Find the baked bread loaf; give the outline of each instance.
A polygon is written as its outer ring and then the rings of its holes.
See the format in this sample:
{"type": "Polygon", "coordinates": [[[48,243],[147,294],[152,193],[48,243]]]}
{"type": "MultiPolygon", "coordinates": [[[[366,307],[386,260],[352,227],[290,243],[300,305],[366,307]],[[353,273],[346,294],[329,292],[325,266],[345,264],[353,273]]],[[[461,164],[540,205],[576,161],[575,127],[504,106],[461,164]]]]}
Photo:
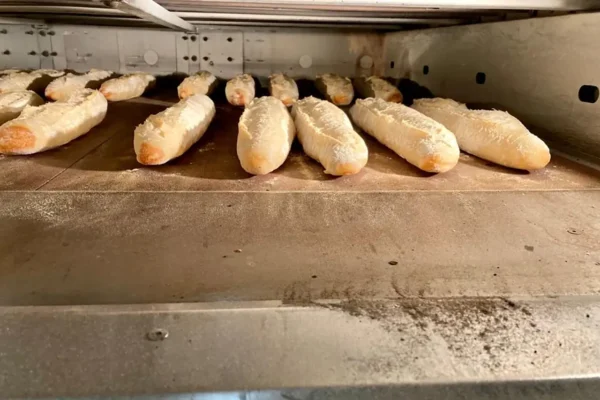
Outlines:
{"type": "Polygon", "coordinates": [[[446,127],[430,118],[402,104],[388,102],[377,98],[370,98],[362,100],[357,100],[350,110],[351,119],[363,130],[410,163],[424,171],[435,173],[445,172],[453,168],[459,160],[460,152],[455,136],[446,127]]]}
{"type": "Polygon", "coordinates": [[[316,87],[327,100],[338,106],[344,106],[349,104],[352,102],[354,95],[354,91],[352,83],[349,78],[334,74],[324,74],[318,76],[315,82],[316,87]]]}
{"type": "Polygon", "coordinates": [[[293,105],[297,101],[299,97],[299,91],[296,82],[291,78],[281,73],[271,74],[269,81],[269,91],[270,95],[282,101],[284,105],[289,106],[293,105]]]}
{"type": "Polygon", "coordinates": [[[64,71],[50,70],[36,70],[29,72],[13,72],[0,77],[0,93],[6,93],[16,91],[33,90],[31,91],[41,92],[56,78],[64,75],[64,71]]]}
{"type": "Polygon", "coordinates": [[[261,175],[269,173],[280,167],[285,161],[290,151],[295,135],[295,125],[285,105],[279,100],[270,96],[266,96],[254,100],[245,109],[240,119],[238,126],[237,152],[242,168],[250,174],[261,175]]]}
{"type": "Polygon", "coordinates": [[[0,94],[0,125],[19,116],[26,106],[38,106],[44,103],[43,99],[34,92],[32,91],[18,91],[16,92],[11,92],[0,94]]]}
{"type": "Polygon", "coordinates": [[[107,101],[99,91],[90,89],[81,89],[73,93],[67,100],[42,105],[37,107],[26,107],[19,117],[7,122],[0,127],[0,154],[32,154],[51,149],[65,144],[88,132],[105,118],[107,107],[107,101]]]}
{"type": "Polygon", "coordinates": [[[178,95],[181,100],[196,94],[201,94],[209,96],[214,90],[218,83],[216,76],[207,71],[201,71],[196,74],[186,77],[178,87],[178,95]]]}
{"type": "Polygon", "coordinates": [[[503,111],[491,110],[470,110],[463,104],[450,99],[435,98],[415,100],[412,108],[440,122],[455,134],[460,148],[466,152],[486,160],[508,167],[526,170],[534,170],[543,168],[549,163],[551,156],[548,146],[540,139],[531,133],[518,119],[503,111]]]}
{"type": "Polygon", "coordinates": [[[207,95],[197,94],[183,99],[176,104],[157,114],[149,116],[145,122],[136,128],[134,134],[134,147],[138,162],[145,165],[161,165],[181,155],[200,139],[208,128],[216,112],[214,103],[207,95]]]}
{"type": "Polygon", "coordinates": [[[155,85],[156,79],[153,75],[145,73],[133,73],[105,81],[100,87],[100,92],[105,96],[107,100],[112,102],[117,101],[121,101],[131,99],[142,96],[145,91],[155,85]]]}
{"type": "Polygon", "coordinates": [[[235,77],[227,82],[225,90],[227,101],[234,106],[246,106],[255,98],[255,82],[252,76],[248,74],[243,74],[235,77]]]}
{"type": "Polygon", "coordinates": [[[354,130],[349,118],[341,109],[329,102],[317,99],[312,96],[299,101],[293,106],[292,113],[295,123],[299,140],[307,155],[321,163],[325,168],[325,173],[340,176],[358,173],[366,165],[368,158],[368,149],[363,139],[354,130]]]}
{"type": "Polygon", "coordinates": [[[114,72],[94,69],[91,69],[89,72],[81,75],[77,75],[69,73],[53,81],[46,87],[45,94],[46,97],[56,101],[70,98],[73,93],[85,88],[94,89],[98,89],[102,83],[113,75],[114,72]]]}
{"type": "Polygon", "coordinates": [[[354,81],[354,86],[362,98],[380,98],[389,102],[402,103],[403,97],[399,89],[386,80],[376,76],[372,76],[370,77],[366,77],[356,78],[354,81]]]}

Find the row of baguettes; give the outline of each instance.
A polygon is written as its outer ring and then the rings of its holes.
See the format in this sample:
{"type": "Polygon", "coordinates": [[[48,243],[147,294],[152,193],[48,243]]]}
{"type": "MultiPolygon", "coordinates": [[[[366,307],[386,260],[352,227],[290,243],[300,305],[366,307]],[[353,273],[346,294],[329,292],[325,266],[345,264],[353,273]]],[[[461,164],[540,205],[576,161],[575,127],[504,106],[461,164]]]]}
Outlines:
{"type": "MultiPolygon", "coordinates": [[[[384,79],[376,76],[356,78],[353,83],[349,78],[334,74],[324,74],[318,76],[315,83],[317,88],[328,101],[340,106],[349,105],[354,99],[354,86],[361,96],[366,98],[371,97],[379,98],[392,102],[402,102],[402,95],[399,89],[384,79]]],[[[251,103],[256,94],[255,82],[252,76],[248,74],[243,74],[235,77],[227,82],[225,90],[226,98],[230,104],[238,106],[245,106],[251,103]]],[[[195,94],[211,95],[216,87],[218,80],[211,72],[202,71],[194,75],[188,77],[178,86],[178,95],[182,99],[195,94]]],[[[292,106],[299,98],[299,91],[296,82],[291,78],[281,73],[271,74],[269,81],[269,91],[270,95],[282,101],[285,106],[292,106]]]]}
{"type": "MultiPolygon", "coordinates": [[[[448,99],[424,99],[416,101],[414,108],[376,98],[369,98],[357,101],[350,111],[350,115],[355,124],[410,163],[427,172],[437,173],[450,171],[459,161],[460,148],[479,157],[510,167],[530,170],[542,168],[550,161],[550,152],[545,143],[531,133],[515,118],[501,111],[468,110],[464,105],[448,99]]],[[[290,116],[284,103],[271,95],[253,100],[245,109],[238,124],[237,154],[243,168],[249,173],[259,175],[269,173],[281,166],[287,157],[296,134],[306,154],[323,165],[326,173],[338,176],[354,174],[360,171],[368,162],[368,149],[363,139],[358,135],[346,113],[330,102],[310,97],[295,102],[290,116]]],[[[182,154],[203,135],[215,114],[215,106],[208,96],[197,93],[182,100],[174,106],[149,118],[134,131],[134,143],[138,161],[147,165],[160,165],[182,154]]]]}
{"type": "MultiPolygon", "coordinates": [[[[145,73],[133,73],[114,78],[114,72],[93,69],[83,74],[76,74],[53,70],[38,70],[27,72],[12,70],[5,70],[0,73],[0,93],[28,90],[39,92],[44,91],[46,97],[54,101],[68,98],[76,90],[87,88],[99,89],[109,101],[120,101],[142,96],[144,92],[154,86],[156,79],[153,75],[145,73]]],[[[376,76],[356,78],[353,83],[349,78],[333,74],[324,74],[317,77],[316,86],[326,99],[334,104],[342,106],[350,104],[354,97],[354,86],[362,97],[380,98],[392,102],[402,102],[402,95],[399,89],[384,79],[376,76]]],[[[238,106],[245,106],[253,100],[256,94],[255,81],[250,74],[243,74],[235,77],[227,82],[225,90],[226,97],[230,104],[238,106]]],[[[207,71],[201,71],[186,78],[177,88],[179,98],[182,99],[197,94],[211,95],[218,84],[217,76],[207,71]]],[[[297,83],[291,78],[279,72],[269,77],[269,94],[282,101],[286,106],[290,106],[300,98],[297,83]]]]}
{"type": "MultiPolygon", "coordinates": [[[[446,172],[458,162],[459,149],[505,166],[524,169],[541,169],[549,162],[550,156],[547,146],[509,114],[497,111],[469,110],[465,105],[446,99],[425,99],[416,101],[413,109],[377,98],[358,101],[349,112],[357,125],[412,164],[428,172],[446,172]]],[[[253,79],[245,74],[230,81],[226,90],[231,103],[250,105],[241,118],[238,151],[243,166],[248,172],[259,174],[271,171],[283,163],[281,149],[287,148],[288,153],[296,129],[307,154],[323,164],[327,173],[341,175],[356,173],[367,163],[366,147],[359,136],[355,134],[345,113],[332,104],[311,98],[303,99],[292,111],[296,123],[278,139],[274,127],[285,121],[278,100],[285,106],[297,102],[297,87],[292,79],[278,74],[271,77],[271,92],[278,95],[270,99],[249,101],[255,91],[244,91],[253,79]],[[273,156],[269,146],[256,152],[256,143],[290,143],[278,147],[279,156],[273,156]],[[269,122],[273,117],[278,124],[269,122]]],[[[27,107],[20,117],[0,130],[0,152],[7,154],[30,154],[62,145],[84,133],[100,122],[106,112],[105,102],[95,101],[100,112],[86,111],[79,122],[72,123],[65,119],[71,108],[80,109],[83,98],[98,97],[82,89],[90,82],[109,78],[112,73],[96,70],[80,75],[69,74],[56,78],[57,71],[42,70],[29,73],[12,73],[13,83],[26,81],[24,74],[56,77],[46,88],[46,95],[61,103],[40,106],[42,100],[33,92],[9,92],[0,95],[0,122],[6,122],[27,107]]],[[[180,155],[196,142],[208,127],[214,115],[214,103],[203,100],[183,101],[148,120],[136,130],[136,151],[139,161],[145,164],[161,164],[180,155]],[[154,131],[159,131],[158,137],[150,141],[154,131]]],[[[154,83],[154,76],[139,73],[106,80],[99,86],[104,98],[116,101],[139,96],[154,83]]],[[[210,92],[216,79],[212,74],[199,73],[180,85],[180,97],[195,97],[194,90],[210,92]]],[[[324,89],[340,89],[341,85],[329,84],[324,89]]],[[[325,96],[331,100],[335,94],[325,96]]]]}

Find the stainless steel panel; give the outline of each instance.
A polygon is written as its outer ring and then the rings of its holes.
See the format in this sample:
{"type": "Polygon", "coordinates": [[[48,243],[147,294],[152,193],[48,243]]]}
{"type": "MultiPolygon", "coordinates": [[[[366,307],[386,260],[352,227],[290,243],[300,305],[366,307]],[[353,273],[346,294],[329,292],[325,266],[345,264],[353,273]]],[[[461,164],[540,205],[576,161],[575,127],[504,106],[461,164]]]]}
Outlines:
{"type": "MultiPolygon", "coordinates": [[[[470,382],[466,387],[478,386],[472,382],[505,382],[494,398],[507,398],[511,380],[529,381],[540,378],[598,377],[600,361],[600,305],[591,298],[570,298],[526,300],[489,298],[485,299],[366,301],[353,300],[336,303],[316,303],[299,306],[282,306],[279,302],[97,307],[1,308],[2,337],[0,344],[0,389],[5,397],[129,395],[286,388],[277,399],[352,398],[373,399],[373,392],[357,390],[356,394],[344,397],[344,390],[319,388],[390,385],[388,394],[378,398],[391,398],[394,389],[401,393],[420,382],[424,394],[433,388],[450,388],[450,393],[438,398],[454,399],[452,387],[462,382],[470,382]],[[160,328],[163,340],[150,340],[160,328]],[[297,392],[288,388],[308,388],[297,392]]],[[[524,389],[518,398],[550,399],[553,389],[524,389]]],[[[576,398],[582,393],[574,387],[566,398],[576,398]]],[[[556,387],[553,392],[567,394],[556,387]]]]}

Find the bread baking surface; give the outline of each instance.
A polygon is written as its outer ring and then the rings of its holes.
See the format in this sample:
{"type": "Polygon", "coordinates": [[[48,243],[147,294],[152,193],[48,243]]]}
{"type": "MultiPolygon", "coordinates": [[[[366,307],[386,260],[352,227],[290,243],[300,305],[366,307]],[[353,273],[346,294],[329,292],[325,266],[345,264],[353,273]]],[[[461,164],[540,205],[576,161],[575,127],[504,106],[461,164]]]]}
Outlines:
{"type": "Polygon", "coordinates": [[[364,98],[379,98],[389,102],[402,103],[403,97],[399,89],[386,80],[376,76],[372,76],[370,77],[363,77],[355,79],[354,85],[358,93],[364,98]]]}
{"type": "Polygon", "coordinates": [[[70,98],[73,93],[85,88],[95,89],[99,88],[102,83],[113,75],[114,72],[94,69],[92,69],[88,72],[81,75],[77,75],[69,73],[53,81],[46,87],[45,94],[46,97],[56,101],[70,98]]]}
{"type": "Polygon", "coordinates": [[[299,96],[299,92],[298,87],[295,81],[291,78],[281,73],[275,73],[270,76],[269,81],[269,91],[270,95],[278,99],[283,102],[286,106],[291,106],[298,100],[299,96]]]}
{"type": "Polygon", "coordinates": [[[285,105],[279,100],[273,97],[266,96],[254,100],[246,108],[240,119],[238,126],[237,154],[243,169],[251,174],[260,175],[269,173],[280,167],[285,161],[290,151],[295,135],[295,125],[285,105]]]}
{"type": "Polygon", "coordinates": [[[343,106],[350,104],[354,97],[354,91],[352,83],[349,78],[340,76],[335,74],[324,74],[318,76],[315,82],[317,88],[326,99],[336,105],[343,106]]]}
{"type": "Polygon", "coordinates": [[[43,99],[34,92],[32,91],[19,91],[15,92],[11,92],[0,94],[0,125],[19,116],[23,109],[27,106],[38,106],[44,103],[43,99]]]}
{"type": "Polygon", "coordinates": [[[122,101],[142,96],[146,90],[152,87],[155,83],[156,79],[153,75],[145,73],[133,73],[105,81],[100,87],[100,92],[110,101],[122,101]]]}
{"type": "Polygon", "coordinates": [[[355,104],[350,110],[351,119],[363,130],[413,165],[427,172],[437,173],[449,171],[458,163],[460,152],[455,136],[446,127],[430,118],[402,104],[387,102],[381,99],[369,98],[364,100],[357,100],[355,104]]]}
{"type": "Polygon", "coordinates": [[[188,97],[163,111],[147,118],[145,122],[136,128],[134,134],[134,147],[138,162],[147,165],[158,165],[163,164],[181,155],[200,139],[208,128],[216,112],[214,103],[207,95],[197,94],[188,97]]]}
{"type": "Polygon", "coordinates": [[[19,117],[7,122],[0,127],[0,154],[32,154],[51,149],[65,144],[86,133],[103,120],[107,110],[107,101],[99,91],[88,89],[80,89],[72,94],[70,98],[54,103],[49,103],[36,107],[29,106],[24,109],[19,117]]]}
{"type": "Polygon", "coordinates": [[[246,106],[255,98],[255,82],[252,76],[248,74],[243,74],[235,77],[227,82],[225,90],[227,100],[231,104],[237,106],[246,106]]]}
{"type": "Polygon", "coordinates": [[[178,95],[181,100],[193,95],[200,94],[209,96],[214,90],[218,83],[216,76],[207,71],[201,71],[196,74],[186,77],[178,87],[178,95]]]}
{"type": "Polygon", "coordinates": [[[50,70],[36,70],[29,72],[17,72],[9,73],[1,77],[0,78],[0,93],[6,93],[16,91],[32,90],[33,91],[41,91],[56,78],[64,75],[64,71],[50,70]]]}
{"type": "Polygon", "coordinates": [[[292,111],[299,140],[307,155],[321,163],[325,168],[325,173],[340,176],[358,173],[366,165],[368,158],[368,149],[363,139],[354,130],[352,124],[346,114],[332,103],[311,97],[307,97],[297,102],[294,106],[292,111]]]}
{"type": "Polygon", "coordinates": [[[543,168],[549,163],[551,156],[548,146],[540,139],[534,135],[517,119],[506,112],[494,110],[470,110],[463,104],[450,99],[435,98],[415,100],[413,108],[443,124],[455,134],[460,148],[464,151],[489,161],[508,167],[527,170],[534,170],[543,168]]]}

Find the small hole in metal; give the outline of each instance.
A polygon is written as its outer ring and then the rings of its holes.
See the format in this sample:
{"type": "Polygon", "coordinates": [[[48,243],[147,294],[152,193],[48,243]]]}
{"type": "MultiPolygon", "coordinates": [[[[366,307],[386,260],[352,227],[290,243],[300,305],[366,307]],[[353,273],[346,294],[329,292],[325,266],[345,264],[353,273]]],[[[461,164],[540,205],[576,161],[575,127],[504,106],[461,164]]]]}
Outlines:
{"type": "Polygon", "coordinates": [[[485,84],[486,80],[486,74],[482,72],[478,72],[476,75],[476,83],[481,85],[485,84]]]}
{"type": "Polygon", "coordinates": [[[232,42],[234,40],[230,37],[228,37],[227,40],[228,42],[232,42]]]}
{"type": "Polygon", "coordinates": [[[395,66],[395,63],[396,62],[392,61],[390,63],[390,67],[392,70],[395,66]]]}
{"type": "Polygon", "coordinates": [[[189,57],[188,56],[184,56],[183,59],[187,61],[188,59],[189,61],[189,57]]]}
{"type": "Polygon", "coordinates": [[[209,57],[205,56],[203,58],[204,61],[208,61],[209,59],[209,57]]]}
{"type": "Polygon", "coordinates": [[[184,40],[188,40],[188,36],[183,36],[182,39],[184,40]]]}
{"type": "Polygon", "coordinates": [[[196,36],[192,36],[190,37],[191,41],[195,42],[197,38],[196,36]]]}
{"type": "Polygon", "coordinates": [[[230,63],[231,61],[232,63],[233,59],[232,57],[228,57],[227,59],[230,63]]]}
{"type": "Polygon", "coordinates": [[[206,37],[203,37],[203,41],[208,41],[208,37],[204,36],[206,37]]]}
{"type": "Polygon", "coordinates": [[[192,62],[193,61],[197,61],[198,57],[197,59],[197,55],[196,57],[195,55],[191,57],[192,62]]]}
{"type": "Polygon", "coordinates": [[[423,73],[424,75],[428,75],[429,73],[429,67],[428,65],[424,65],[423,68],[423,73]]]}
{"type": "Polygon", "coordinates": [[[579,90],[578,96],[580,101],[588,103],[596,103],[600,96],[600,92],[598,86],[588,85],[583,85],[579,90]]]}

